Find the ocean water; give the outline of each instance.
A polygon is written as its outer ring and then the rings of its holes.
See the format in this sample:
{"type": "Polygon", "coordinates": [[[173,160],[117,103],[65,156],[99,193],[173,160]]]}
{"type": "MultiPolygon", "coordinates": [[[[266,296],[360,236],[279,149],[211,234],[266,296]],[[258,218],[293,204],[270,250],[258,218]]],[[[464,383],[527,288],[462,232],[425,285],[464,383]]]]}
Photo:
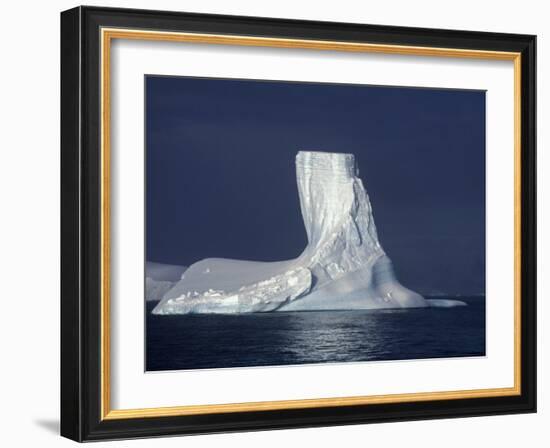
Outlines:
{"type": "Polygon", "coordinates": [[[235,315],[173,315],[163,316],[153,315],[151,311],[158,302],[147,302],[146,333],[146,371],[286,365],[337,362],[353,362],[475,356],[485,356],[485,299],[481,297],[459,297],[468,307],[352,311],[281,312],[235,315]]]}

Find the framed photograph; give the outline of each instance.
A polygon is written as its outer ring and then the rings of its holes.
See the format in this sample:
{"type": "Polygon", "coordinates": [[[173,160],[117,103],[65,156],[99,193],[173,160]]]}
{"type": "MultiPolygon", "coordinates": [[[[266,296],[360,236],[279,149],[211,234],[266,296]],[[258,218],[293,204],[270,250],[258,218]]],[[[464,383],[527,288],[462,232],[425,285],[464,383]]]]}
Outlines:
{"type": "Polygon", "coordinates": [[[88,7],[79,7],[61,13],[61,169],[62,173],[61,434],[76,441],[536,412],[535,36],[88,7]]]}

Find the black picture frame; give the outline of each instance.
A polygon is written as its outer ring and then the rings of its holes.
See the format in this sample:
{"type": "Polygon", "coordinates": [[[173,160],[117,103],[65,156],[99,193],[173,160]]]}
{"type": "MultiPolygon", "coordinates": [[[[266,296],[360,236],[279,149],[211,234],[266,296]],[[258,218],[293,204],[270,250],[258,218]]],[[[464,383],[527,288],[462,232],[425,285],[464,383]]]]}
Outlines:
{"type": "Polygon", "coordinates": [[[61,375],[61,436],[80,441],[305,427],[536,412],[536,95],[536,37],[531,35],[411,28],[343,23],[320,22],[92,7],[78,7],[61,13],[61,375]],[[366,43],[519,53],[521,57],[521,153],[521,223],[520,254],[521,296],[520,305],[521,321],[520,394],[511,396],[431,400],[397,403],[331,406],[291,409],[112,419],[102,418],[101,331],[101,230],[101,91],[100,30],[104,27],[310,40],[366,43]]]}

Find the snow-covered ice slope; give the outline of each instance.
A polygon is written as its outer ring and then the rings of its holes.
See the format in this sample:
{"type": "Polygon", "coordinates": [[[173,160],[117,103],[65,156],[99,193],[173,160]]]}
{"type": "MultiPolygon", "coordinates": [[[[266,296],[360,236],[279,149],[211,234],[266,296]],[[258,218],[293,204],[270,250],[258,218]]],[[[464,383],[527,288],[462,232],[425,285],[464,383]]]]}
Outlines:
{"type": "Polygon", "coordinates": [[[402,286],[396,279],[391,261],[379,243],[370,200],[361,181],[353,154],[300,151],[296,157],[296,174],[302,214],[308,238],[308,244],[300,256],[292,260],[276,262],[261,262],[220,259],[204,259],[190,266],[178,283],[164,295],[163,299],[152,311],[157,314],[262,312],[269,311],[363,309],[416,307],[427,307],[431,304],[418,294],[402,286]]]}

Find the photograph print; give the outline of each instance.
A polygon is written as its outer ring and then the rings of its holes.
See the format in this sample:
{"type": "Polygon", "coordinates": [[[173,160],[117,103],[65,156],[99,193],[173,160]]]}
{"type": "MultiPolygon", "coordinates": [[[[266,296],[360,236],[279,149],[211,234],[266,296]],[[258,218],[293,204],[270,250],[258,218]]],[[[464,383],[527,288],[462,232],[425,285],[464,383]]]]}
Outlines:
{"type": "Polygon", "coordinates": [[[485,91],[473,90],[146,75],[145,82],[146,165],[145,169],[146,249],[144,284],[146,371],[154,371],[388,361],[485,356],[486,339],[485,292],[485,91]]]}

